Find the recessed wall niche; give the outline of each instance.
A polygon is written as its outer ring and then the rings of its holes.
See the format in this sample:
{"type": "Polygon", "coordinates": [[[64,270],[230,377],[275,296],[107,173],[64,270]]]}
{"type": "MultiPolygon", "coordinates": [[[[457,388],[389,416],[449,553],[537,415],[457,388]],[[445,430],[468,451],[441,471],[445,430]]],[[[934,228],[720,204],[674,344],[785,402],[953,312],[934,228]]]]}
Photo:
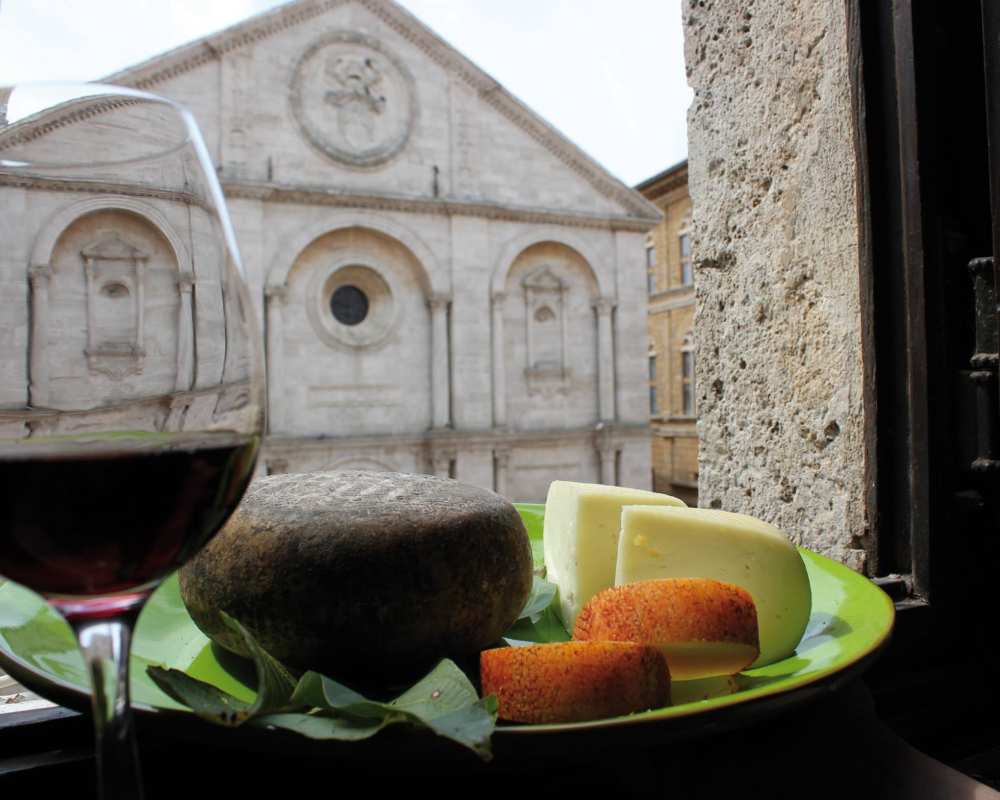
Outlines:
{"type": "Polygon", "coordinates": [[[549,265],[544,265],[525,276],[522,282],[525,310],[526,332],[526,358],[525,373],[530,383],[541,381],[567,381],[570,377],[570,370],[566,362],[566,319],[564,297],[567,287],[549,265]]]}
{"type": "Polygon", "coordinates": [[[593,305],[600,295],[593,268],[579,252],[561,242],[543,241],[527,247],[513,259],[506,277],[502,299],[506,418],[518,429],[538,430],[560,425],[586,427],[598,420],[597,324],[593,305]]]}
{"type": "Polygon", "coordinates": [[[44,349],[48,367],[47,394],[51,408],[82,409],[175,391],[177,381],[180,296],[180,275],[176,257],[168,241],[152,223],[134,213],[113,208],[82,215],[65,228],[52,250],[47,281],[48,326],[41,341],[33,341],[31,347],[44,349]]]}

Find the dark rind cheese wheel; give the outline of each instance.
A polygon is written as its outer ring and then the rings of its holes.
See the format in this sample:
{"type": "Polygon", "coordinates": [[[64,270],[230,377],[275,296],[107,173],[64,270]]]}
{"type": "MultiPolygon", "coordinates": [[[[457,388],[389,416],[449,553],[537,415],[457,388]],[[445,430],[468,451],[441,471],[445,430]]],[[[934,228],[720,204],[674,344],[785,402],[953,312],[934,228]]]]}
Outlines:
{"type": "Polygon", "coordinates": [[[222,531],[180,572],[180,593],[196,625],[223,648],[247,656],[239,639],[222,624],[220,610],[240,621],[273,656],[290,666],[336,676],[410,677],[445,656],[458,658],[476,653],[497,640],[518,617],[533,584],[531,547],[520,516],[512,504],[493,492],[450,480],[423,475],[352,471],[270,476],[256,481],[222,531]]]}

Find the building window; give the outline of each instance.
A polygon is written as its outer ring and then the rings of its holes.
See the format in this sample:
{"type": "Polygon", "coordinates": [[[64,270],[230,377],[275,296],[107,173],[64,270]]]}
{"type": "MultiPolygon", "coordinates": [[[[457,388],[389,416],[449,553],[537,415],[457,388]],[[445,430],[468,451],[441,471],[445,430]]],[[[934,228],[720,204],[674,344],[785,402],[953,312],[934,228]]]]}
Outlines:
{"type": "Polygon", "coordinates": [[[681,348],[681,403],[683,416],[695,416],[695,384],[693,335],[688,333],[684,338],[681,348]]]}
{"type": "Polygon", "coordinates": [[[650,415],[655,416],[659,415],[658,399],[657,395],[656,376],[656,355],[650,355],[648,360],[649,368],[649,393],[650,415]]]}
{"type": "Polygon", "coordinates": [[[352,326],[359,324],[367,317],[369,309],[369,301],[367,295],[360,289],[352,285],[342,285],[333,292],[330,301],[330,306],[335,319],[343,325],[352,326]]]}
{"type": "Polygon", "coordinates": [[[680,261],[681,271],[681,283],[684,285],[690,285],[693,280],[692,262],[691,253],[691,237],[689,232],[685,230],[680,233],[679,238],[680,261]]]}

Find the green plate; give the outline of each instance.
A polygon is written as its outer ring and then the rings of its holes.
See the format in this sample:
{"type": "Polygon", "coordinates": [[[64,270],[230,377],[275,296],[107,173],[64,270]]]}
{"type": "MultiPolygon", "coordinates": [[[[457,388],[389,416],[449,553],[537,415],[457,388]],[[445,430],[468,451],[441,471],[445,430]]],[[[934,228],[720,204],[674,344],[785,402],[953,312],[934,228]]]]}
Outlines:
{"type": "MultiPolygon", "coordinates": [[[[722,729],[765,717],[843,684],[863,670],[887,641],[893,625],[894,607],[888,596],[867,579],[836,562],[802,548],[813,596],[812,613],[806,632],[793,657],[729,678],[673,683],[673,706],[617,718],[581,723],[537,725],[500,725],[496,736],[504,737],[645,728],[655,725],[661,738],[722,729]]],[[[189,718],[193,724],[204,724],[160,691],[146,676],[146,667],[152,663],[176,668],[249,701],[255,695],[244,668],[232,658],[218,659],[207,638],[195,627],[180,600],[176,578],[169,578],[154,594],[140,617],[134,639],[132,661],[132,705],[144,714],[189,718]]],[[[88,679],[68,625],[38,596],[12,582],[0,583],[0,667],[41,695],[71,707],[86,708],[88,679]]],[[[521,623],[509,632],[510,638],[533,641],[564,641],[567,635],[550,611],[535,624],[521,623]]],[[[531,536],[536,563],[540,563],[544,505],[520,504],[519,508],[531,536]]]]}

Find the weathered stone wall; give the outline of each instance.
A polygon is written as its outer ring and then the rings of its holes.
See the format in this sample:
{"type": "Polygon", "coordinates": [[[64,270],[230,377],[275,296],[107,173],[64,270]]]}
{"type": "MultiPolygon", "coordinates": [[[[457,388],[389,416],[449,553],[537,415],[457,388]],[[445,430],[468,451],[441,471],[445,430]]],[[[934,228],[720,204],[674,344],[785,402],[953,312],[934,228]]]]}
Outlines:
{"type": "Polygon", "coordinates": [[[754,514],[777,525],[801,543],[861,569],[864,557],[857,538],[864,532],[862,370],[858,276],[858,232],[844,6],[840,3],[811,0],[689,0],[683,8],[689,81],[696,93],[689,114],[690,190],[694,206],[698,409],[700,417],[700,505],[754,514]]]}

